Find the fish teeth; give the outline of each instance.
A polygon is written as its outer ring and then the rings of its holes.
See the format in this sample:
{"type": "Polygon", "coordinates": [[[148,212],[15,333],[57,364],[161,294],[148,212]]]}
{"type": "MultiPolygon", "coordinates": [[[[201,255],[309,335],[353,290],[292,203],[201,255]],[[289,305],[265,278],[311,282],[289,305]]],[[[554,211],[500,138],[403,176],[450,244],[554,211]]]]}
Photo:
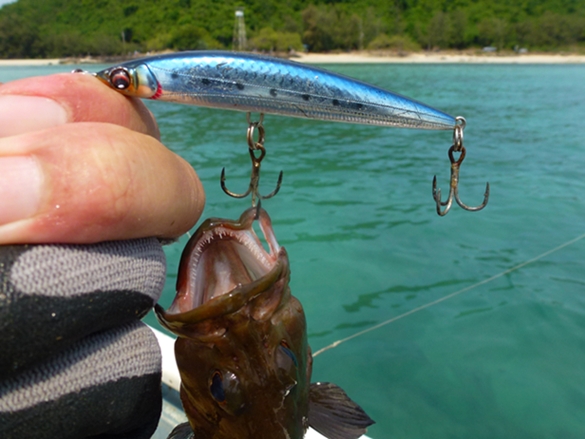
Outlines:
{"type": "MultiPolygon", "coordinates": [[[[261,244],[247,233],[234,233],[221,227],[207,232],[194,249],[192,253],[190,264],[193,266],[197,266],[207,246],[212,243],[214,239],[218,238],[221,239],[231,237],[233,238],[248,249],[258,261],[269,270],[272,264],[267,256],[268,254],[261,244]]],[[[197,275],[197,270],[191,270],[190,283],[192,286],[196,285],[197,275]]]]}

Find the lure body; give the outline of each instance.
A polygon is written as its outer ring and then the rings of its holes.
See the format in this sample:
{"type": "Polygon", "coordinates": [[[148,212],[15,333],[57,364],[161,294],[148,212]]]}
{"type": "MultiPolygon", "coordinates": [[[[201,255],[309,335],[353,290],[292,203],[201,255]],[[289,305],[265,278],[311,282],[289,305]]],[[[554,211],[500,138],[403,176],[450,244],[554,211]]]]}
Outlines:
{"type": "Polygon", "coordinates": [[[130,61],[97,73],[97,77],[110,86],[126,95],[201,106],[341,122],[425,129],[453,129],[456,124],[454,117],[416,101],[354,79],[319,68],[282,59],[246,53],[218,51],[192,51],[162,55],[130,61]]]}

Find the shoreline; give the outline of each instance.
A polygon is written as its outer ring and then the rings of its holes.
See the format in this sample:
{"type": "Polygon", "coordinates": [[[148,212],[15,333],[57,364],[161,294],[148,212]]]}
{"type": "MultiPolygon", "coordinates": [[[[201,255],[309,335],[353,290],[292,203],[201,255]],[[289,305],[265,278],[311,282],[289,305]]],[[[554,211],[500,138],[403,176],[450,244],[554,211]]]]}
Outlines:
{"type": "Polygon", "coordinates": [[[585,63],[585,55],[564,54],[479,54],[439,52],[429,53],[411,53],[403,55],[393,54],[389,55],[363,52],[364,53],[332,54],[299,54],[292,59],[300,62],[320,64],[331,63],[349,64],[354,63],[365,63],[414,64],[456,64],[460,63],[467,64],[578,64],[585,63]]]}
{"type": "MultiPolygon", "coordinates": [[[[567,54],[497,54],[437,52],[427,53],[423,52],[400,55],[396,54],[383,54],[372,52],[353,52],[351,53],[328,54],[312,53],[298,53],[292,56],[292,60],[303,63],[320,64],[365,64],[369,63],[382,64],[455,64],[460,63],[469,64],[585,64],[585,55],[567,54]]],[[[98,58],[73,59],[69,58],[61,59],[56,58],[52,59],[0,59],[0,67],[39,66],[102,63],[108,63],[108,60],[102,60],[98,58]]]]}
{"type": "Polygon", "coordinates": [[[6,66],[7,67],[30,66],[41,66],[58,65],[62,64],[61,59],[0,59],[0,67],[6,66]]]}

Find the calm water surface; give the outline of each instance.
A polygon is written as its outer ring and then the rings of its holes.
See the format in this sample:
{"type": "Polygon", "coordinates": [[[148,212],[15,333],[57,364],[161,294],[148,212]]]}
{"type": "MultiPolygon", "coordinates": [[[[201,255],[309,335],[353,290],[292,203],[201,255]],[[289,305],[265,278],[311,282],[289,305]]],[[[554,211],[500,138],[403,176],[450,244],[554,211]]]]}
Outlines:
{"type": "MultiPolygon", "coordinates": [[[[494,276],[584,234],[585,227],[585,65],[333,65],[329,68],[387,88],[467,119],[465,138],[467,157],[461,169],[461,198],[470,205],[480,204],[486,180],[493,189],[488,208],[476,214],[455,208],[444,218],[436,216],[430,185],[434,173],[445,193],[448,189],[450,132],[431,132],[337,124],[267,116],[265,120],[267,156],[263,163],[262,191],[271,192],[279,171],[284,169],[284,182],[279,196],[265,202],[280,243],[287,248],[291,260],[293,293],[302,301],[307,315],[310,342],[314,350],[494,276]]],[[[339,383],[378,422],[368,432],[374,439],[509,438],[585,438],[585,239],[561,249],[505,275],[328,350],[314,359],[314,379],[339,383]]],[[[229,199],[219,188],[219,171],[225,166],[230,189],[245,190],[250,168],[245,137],[245,114],[159,103],[148,104],[159,120],[163,142],[192,163],[205,185],[208,200],[204,215],[237,218],[250,201],[229,199]]],[[[71,65],[39,68],[0,68],[0,81],[71,70],[71,65]]],[[[169,274],[162,302],[166,307],[173,298],[176,266],[184,240],[168,248],[169,274]]]]}

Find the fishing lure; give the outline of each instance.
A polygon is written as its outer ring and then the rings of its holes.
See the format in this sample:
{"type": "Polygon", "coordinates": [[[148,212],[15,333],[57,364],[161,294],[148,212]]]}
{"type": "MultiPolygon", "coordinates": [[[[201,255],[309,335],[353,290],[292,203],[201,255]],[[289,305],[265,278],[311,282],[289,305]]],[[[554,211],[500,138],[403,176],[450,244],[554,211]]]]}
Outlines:
{"type": "Polygon", "coordinates": [[[129,61],[98,72],[96,76],[107,85],[128,96],[210,107],[350,123],[423,129],[452,130],[456,125],[456,119],[446,113],[400,95],[351,78],[315,67],[287,60],[253,54],[222,51],[191,51],[168,54],[129,61]]]}
{"type": "MultiPolygon", "coordinates": [[[[423,129],[454,130],[454,143],[449,152],[451,164],[450,192],[447,200],[443,202],[435,178],[433,182],[433,196],[438,214],[442,216],[449,211],[454,199],[464,210],[477,211],[485,207],[489,198],[489,183],[486,187],[483,204],[471,208],[460,201],[458,193],[459,169],[465,155],[462,139],[465,122],[461,117],[456,118],[422,103],[366,83],[322,69],[282,59],[253,54],[222,51],[189,51],[162,55],[129,61],[101,71],[95,74],[101,81],[119,92],[128,96],[209,107],[280,115],[338,122],[423,129]],[[461,153],[460,158],[456,160],[452,152],[461,153]]],[[[252,189],[241,195],[232,193],[226,189],[224,183],[225,177],[222,173],[222,187],[229,196],[245,197],[252,189]]],[[[258,160],[258,172],[252,174],[251,187],[257,185],[259,166],[258,160]]],[[[280,176],[276,191],[263,198],[268,198],[276,193],[280,185],[280,176]]],[[[259,197],[256,189],[253,194],[253,201],[259,197]]]]}

